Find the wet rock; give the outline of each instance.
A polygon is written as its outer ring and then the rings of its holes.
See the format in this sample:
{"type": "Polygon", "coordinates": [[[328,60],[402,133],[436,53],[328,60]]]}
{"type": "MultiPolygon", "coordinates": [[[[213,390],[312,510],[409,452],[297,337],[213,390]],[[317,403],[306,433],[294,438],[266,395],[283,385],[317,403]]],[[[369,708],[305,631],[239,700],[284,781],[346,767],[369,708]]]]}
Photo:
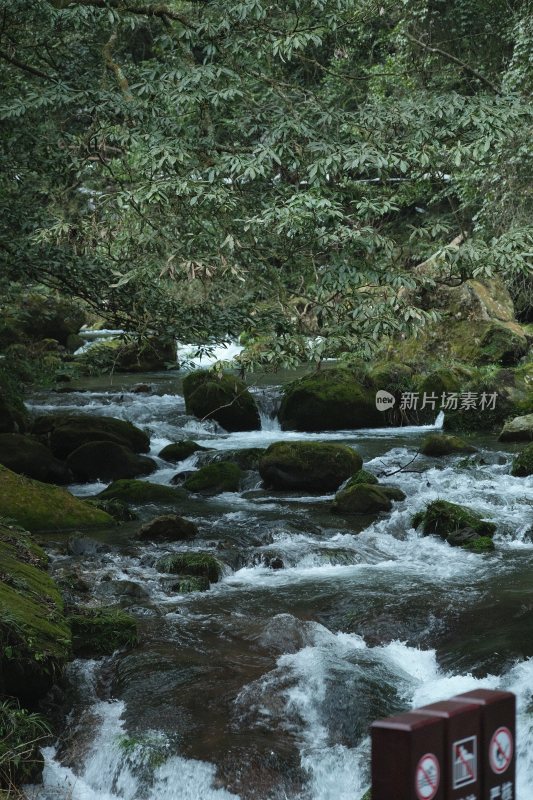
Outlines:
{"type": "Polygon", "coordinates": [[[405,500],[405,494],[395,487],[386,487],[381,485],[360,483],[351,486],[338,492],[332,505],[332,512],[337,513],[370,514],[390,511],[392,507],[392,500],[405,500]]]}
{"type": "Polygon", "coordinates": [[[420,451],[423,455],[434,457],[439,457],[457,453],[471,453],[476,452],[477,448],[467,443],[462,439],[456,436],[443,434],[434,434],[425,438],[421,444],[420,451]]]}
{"type": "Polygon", "coordinates": [[[184,574],[182,575],[205,577],[211,582],[217,582],[221,574],[221,564],[215,557],[208,553],[202,552],[194,552],[190,553],[174,553],[168,554],[159,559],[156,564],[156,569],[160,572],[170,574],[184,574]]]}
{"type": "Polygon", "coordinates": [[[177,368],[177,349],[174,341],[165,342],[154,338],[148,338],[138,342],[120,342],[116,348],[116,369],[120,372],[131,372],[135,373],[161,371],[168,369],[169,365],[177,368]]]}
{"type": "Polygon", "coordinates": [[[442,500],[438,500],[429,504],[424,512],[420,512],[413,517],[412,523],[415,528],[422,524],[422,530],[425,535],[434,534],[446,539],[459,531],[466,529],[473,530],[479,537],[492,537],[496,531],[496,525],[483,519],[479,514],[466,507],[442,500]]]}
{"type": "Polygon", "coordinates": [[[506,422],[499,436],[499,441],[521,442],[533,440],[533,414],[524,415],[516,417],[506,422]]]}
{"type": "Polygon", "coordinates": [[[147,540],[152,541],[179,541],[193,539],[198,533],[198,528],[193,522],[175,514],[158,516],[140,528],[136,538],[143,541],[147,540]]]}
{"type": "Polygon", "coordinates": [[[375,406],[375,390],[358,379],[346,369],[336,368],[328,368],[288,384],[285,388],[279,412],[280,422],[284,430],[312,431],[336,430],[382,426],[387,424],[385,417],[375,406]]]}
{"type": "Polygon", "coordinates": [[[192,469],[188,470],[184,470],[177,473],[171,478],[170,483],[174,486],[183,486],[185,480],[195,474],[196,470],[192,469]]]}
{"type": "Polygon", "coordinates": [[[278,556],[270,559],[268,565],[268,567],[274,570],[284,569],[284,563],[282,559],[278,556]]]}
{"type": "Polygon", "coordinates": [[[77,479],[82,482],[89,482],[99,480],[109,481],[124,478],[133,478],[140,475],[148,475],[155,471],[157,466],[153,459],[133,453],[128,447],[109,441],[97,441],[84,444],[68,455],[66,462],[67,466],[77,479]]]}
{"type": "Polygon", "coordinates": [[[208,450],[209,449],[190,440],[184,440],[167,445],[162,449],[158,455],[161,458],[171,463],[177,463],[187,458],[195,453],[195,452],[208,450]]]}
{"type": "Polygon", "coordinates": [[[132,386],[131,392],[137,394],[148,394],[153,393],[153,388],[150,384],[143,383],[135,385],[133,388],[132,386]]]}
{"type": "Polygon", "coordinates": [[[17,474],[0,465],[0,517],[8,518],[32,532],[83,529],[106,526],[112,526],[116,523],[111,516],[73,496],[62,488],[42,483],[17,474]]]}
{"type": "Polygon", "coordinates": [[[106,500],[115,499],[126,503],[141,504],[157,502],[168,504],[176,504],[182,502],[185,496],[182,490],[168,486],[132,479],[123,479],[112,482],[107,488],[97,495],[97,498],[106,500]]]}
{"type": "Polygon", "coordinates": [[[88,504],[105,512],[118,522],[132,521],[138,519],[138,515],[127,506],[127,504],[117,499],[98,499],[92,498],[84,501],[88,504]]]}
{"type": "Polygon", "coordinates": [[[214,419],[228,432],[236,431],[259,430],[261,426],[258,408],[254,399],[243,381],[231,375],[218,375],[212,372],[200,370],[187,375],[183,382],[183,390],[187,412],[201,419],[214,419]]]}
{"type": "Polygon", "coordinates": [[[35,439],[14,433],[0,434],[0,463],[15,472],[45,483],[53,483],[63,485],[72,482],[73,475],[69,468],[61,461],[53,456],[49,449],[35,439]]]}
{"type": "Polygon", "coordinates": [[[63,605],[58,588],[46,571],[47,557],[43,550],[35,544],[30,535],[19,529],[0,524],[0,606],[2,613],[0,628],[0,693],[18,697],[22,703],[34,703],[49,690],[70,657],[71,634],[63,613],[63,605]]]}
{"type": "Polygon", "coordinates": [[[526,477],[533,474],[533,442],[522,449],[515,457],[512,464],[511,473],[513,476],[520,477],[526,477]]]}
{"type": "MultiPolygon", "coordinates": [[[[0,390],[0,434],[7,433],[22,433],[27,429],[28,414],[23,402],[18,398],[7,399],[0,390]]],[[[2,376],[0,373],[0,381],[2,376]]]]}
{"type": "Polygon", "coordinates": [[[137,600],[145,600],[149,598],[149,592],[140,584],[134,581],[122,580],[112,580],[107,585],[112,592],[118,597],[131,598],[137,600]]]}
{"type": "Polygon", "coordinates": [[[69,538],[67,544],[67,550],[70,555],[79,556],[94,556],[100,553],[109,552],[110,549],[108,545],[88,537],[77,537],[76,536],[69,538]]]}
{"type": "Polygon", "coordinates": [[[362,459],[356,451],[344,445],[303,442],[278,442],[271,445],[265,452],[259,463],[260,474],[266,485],[276,489],[295,490],[305,490],[313,492],[328,492],[336,489],[348,478],[362,468],[362,459]]]}
{"type": "Polygon", "coordinates": [[[75,655],[86,657],[90,656],[111,655],[115,650],[130,648],[136,645],[138,640],[136,621],[133,617],[119,610],[111,608],[85,609],[80,608],[76,613],[69,616],[68,620],[72,633],[72,642],[75,655]]]}
{"type": "Polygon", "coordinates": [[[237,465],[231,462],[222,461],[222,462],[211,464],[201,468],[186,478],[183,485],[186,490],[194,493],[206,495],[213,495],[225,492],[235,492],[239,490],[242,472],[237,465]]]}
{"type": "Polygon", "coordinates": [[[242,449],[217,451],[211,451],[200,457],[199,463],[217,463],[221,461],[226,461],[234,463],[243,471],[254,470],[258,470],[261,457],[265,454],[265,448],[244,448],[242,449]]]}
{"type": "Polygon", "coordinates": [[[482,536],[475,530],[471,528],[464,528],[448,534],[446,541],[453,546],[459,546],[471,551],[479,553],[493,551],[495,547],[494,543],[489,536],[482,536]]]}
{"type": "Polygon", "coordinates": [[[149,451],[150,443],[149,437],[141,430],[129,422],[110,417],[87,415],[50,415],[37,418],[32,428],[32,433],[46,439],[49,443],[52,451],[57,458],[65,458],[75,450],[83,445],[93,442],[109,441],[127,447],[135,453],[145,453],[149,451]]]}
{"type": "Polygon", "coordinates": [[[378,484],[379,481],[375,475],[364,469],[360,469],[350,478],[348,482],[344,488],[347,489],[353,486],[360,484],[378,484]]]}
{"type": "Polygon", "coordinates": [[[188,576],[190,577],[185,577],[174,583],[169,587],[171,591],[182,594],[194,592],[202,592],[208,590],[210,587],[210,580],[205,576],[188,576]]]}

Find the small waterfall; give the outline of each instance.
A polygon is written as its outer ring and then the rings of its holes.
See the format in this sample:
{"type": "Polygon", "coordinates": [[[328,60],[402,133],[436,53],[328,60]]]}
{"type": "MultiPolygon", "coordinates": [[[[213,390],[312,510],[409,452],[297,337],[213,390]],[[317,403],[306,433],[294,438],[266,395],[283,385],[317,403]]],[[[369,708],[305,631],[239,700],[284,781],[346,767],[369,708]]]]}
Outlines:
{"type": "Polygon", "coordinates": [[[267,388],[256,389],[253,393],[259,409],[262,431],[280,431],[281,427],[278,418],[278,414],[281,397],[279,387],[265,387],[267,388]]]}
{"type": "Polygon", "coordinates": [[[444,418],[444,412],[440,411],[436,419],[434,424],[434,428],[437,429],[441,430],[443,428],[444,418]]]}

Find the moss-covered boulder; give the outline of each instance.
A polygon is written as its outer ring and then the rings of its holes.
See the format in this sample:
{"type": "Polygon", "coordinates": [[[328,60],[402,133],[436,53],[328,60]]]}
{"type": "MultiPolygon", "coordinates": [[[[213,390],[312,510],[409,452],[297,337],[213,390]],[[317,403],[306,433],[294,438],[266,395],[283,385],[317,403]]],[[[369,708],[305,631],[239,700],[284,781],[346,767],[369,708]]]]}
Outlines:
{"type": "Polygon", "coordinates": [[[332,507],[333,513],[346,514],[371,514],[391,511],[393,499],[397,501],[405,499],[405,494],[396,487],[389,487],[373,484],[357,483],[345,488],[336,494],[332,507]]]}
{"type": "Polygon", "coordinates": [[[136,538],[143,541],[179,541],[193,539],[198,533],[198,529],[195,523],[175,514],[162,515],[155,518],[141,527],[136,538]]]}
{"type": "Polygon", "coordinates": [[[77,334],[81,327],[85,324],[87,317],[85,312],[79,304],[68,298],[55,294],[34,291],[26,294],[19,302],[13,312],[18,330],[28,339],[35,341],[49,339],[54,339],[65,347],[68,337],[72,334],[77,334]]]}
{"type": "Polygon", "coordinates": [[[177,463],[191,456],[196,452],[209,450],[207,448],[191,440],[183,440],[166,446],[158,453],[159,457],[171,463],[177,463]]]}
{"type": "Polygon", "coordinates": [[[155,471],[157,466],[154,460],[145,456],[138,455],[125,446],[109,441],[98,441],[84,444],[68,455],[66,462],[67,466],[78,481],[87,482],[98,480],[109,481],[125,478],[133,478],[140,475],[148,475],[155,471]]]}
{"type": "Polygon", "coordinates": [[[45,483],[52,483],[62,485],[72,482],[73,476],[66,464],[56,458],[46,446],[33,438],[14,433],[0,434],[0,464],[15,472],[45,483]]]}
{"type": "Polygon", "coordinates": [[[204,576],[186,576],[171,585],[172,591],[182,594],[188,594],[194,592],[202,592],[208,590],[210,587],[210,582],[208,578],[204,576]]]}
{"type": "Polygon", "coordinates": [[[332,492],[362,467],[362,457],[353,449],[344,445],[336,444],[287,441],[289,442],[277,442],[269,446],[259,463],[260,475],[267,486],[283,490],[301,490],[313,492],[332,492]]]}
{"type": "Polygon", "coordinates": [[[104,490],[97,495],[97,498],[107,500],[114,499],[135,505],[140,505],[150,503],[161,503],[169,505],[177,504],[183,501],[186,495],[181,489],[159,484],[133,479],[120,479],[112,483],[104,490]]]}
{"type": "Polygon", "coordinates": [[[193,552],[191,553],[173,553],[164,556],[157,561],[156,567],[159,572],[170,574],[177,574],[191,576],[205,577],[212,583],[217,582],[221,576],[222,570],[220,562],[209,553],[201,552],[193,552]]]}
{"type": "Polygon", "coordinates": [[[526,477],[533,474],[533,442],[522,449],[515,457],[512,464],[511,473],[513,476],[520,477],[526,477]]]}
{"type": "Polygon", "coordinates": [[[225,492],[235,492],[239,490],[242,472],[238,466],[232,462],[226,461],[210,464],[203,467],[189,475],[183,483],[183,487],[188,491],[199,494],[209,495],[213,495],[225,492]]]}
{"type": "Polygon", "coordinates": [[[16,696],[24,703],[33,703],[47,692],[60,675],[64,665],[70,657],[71,634],[63,613],[63,604],[57,587],[46,571],[47,559],[45,554],[26,532],[0,524],[0,694],[16,696]]]}
{"type": "Polygon", "coordinates": [[[183,390],[187,412],[201,419],[215,419],[227,432],[237,431],[258,430],[261,426],[259,412],[255,401],[244,382],[236,377],[228,374],[220,375],[209,371],[202,370],[193,372],[186,376],[183,382],[183,390]]]}
{"type": "Polygon", "coordinates": [[[495,547],[494,543],[491,537],[487,536],[480,536],[476,531],[471,528],[464,528],[449,534],[446,539],[448,543],[453,546],[459,546],[467,550],[478,553],[493,551],[495,547]]]}
{"type": "Polygon", "coordinates": [[[387,424],[385,417],[375,406],[375,390],[358,379],[346,369],[328,368],[288,384],[285,388],[279,412],[279,418],[282,428],[286,430],[309,431],[336,430],[383,426],[387,424]]]}
{"type": "Polygon", "coordinates": [[[91,415],[49,415],[37,418],[32,428],[32,433],[42,438],[48,443],[55,456],[59,458],[65,458],[75,450],[85,444],[92,442],[109,441],[124,446],[137,453],[147,453],[150,448],[149,436],[130,422],[110,417],[91,415]]]}
{"type": "Polygon", "coordinates": [[[420,452],[424,455],[434,457],[440,457],[457,453],[471,453],[476,452],[476,448],[457,436],[442,434],[433,434],[426,437],[422,442],[420,448],[420,452]]]}
{"type": "Polygon", "coordinates": [[[102,499],[90,498],[83,501],[86,503],[105,512],[118,522],[123,522],[136,520],[138,517],[136,513],[128,507],[128,505],[122,501],[117,499],[102,499]]]}
{"type": "Polygon", "coordinates": [[[495,524],[485,520],[477,513],[466,507],[442,500],[438,500],[429,504],[424,512],[419,512],[413,519],[413,526],[417,527],[422,524],[422,530],[425,535],[435,534],[445,539],[460,530],[469,529],[475,532],[478,536],[487,537],[492,537],[497,529],[495,524]]]}
{"type": "Polygon", "coordinates": [[[533,441],[533,413],[516,417],[506,422],[499,436],[500,441],[516,442],[533,441]]]}
{"type": "Polygon", "coordinates": [[[177,369],[177,350],[175,341],[171,340],[167,342],[154,338],[150,338],[137,342],[121,342],[117,348],[115,367],[118,372],[150,372],[166,370],[173,367],[177,369]]]}
{"type": "Polygon", "coordinates": [[[378,478],[372,473],[365,469],[361,469],[353,475],[349,480],[344,489],[347,489],[353,486],[360,484],[370,484],[370,485],[379,483],[378,478]]]}
{"type": "Polygon", "coordinates": [[[259,462],[265,452],[265,448],[245,448],[241,449],[216,451],[211,451],[200,457],[200,463],[217,463],[221,461],[225,461],[234,463],[243,471],[259,469],[259,462]]]}
{"type": "Polygon", "coordinates": [[[115,650],[130,648],[136,645],[138,640],[137,624],[134,618],[120,610],[112,608],[83,608],[68,616],[68,621],[72,631],[72,642],[75,655],[80,656],[92,656],[111,655],[115,650]]]}
{"type": "Polygon", "coordinates": [[[70,494],[67,490],[39,482],[17,474],[0,465],[0,517],[12,520],[22,527],[32,532],[48,532],[75,529],[85,529],[115,525],[113,518],[103,511],[88,504],[70,494]]]}

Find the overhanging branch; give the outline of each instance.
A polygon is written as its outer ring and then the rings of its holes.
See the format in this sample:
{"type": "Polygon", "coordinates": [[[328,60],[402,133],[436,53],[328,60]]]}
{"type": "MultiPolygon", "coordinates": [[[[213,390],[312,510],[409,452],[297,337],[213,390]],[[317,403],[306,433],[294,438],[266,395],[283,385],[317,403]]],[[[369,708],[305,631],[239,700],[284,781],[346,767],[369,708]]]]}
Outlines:
{"type": "Polygon", "coordinates": [[[492,89],[496,94],[501,94],[501,91],[499,87],[471,66],[455,56],[439,48],[427,44],[408,33],[406,35],[408,39],[422,48],[427,51],[441,56],[458,65],[466,72],[470,74],[492,89]]]}

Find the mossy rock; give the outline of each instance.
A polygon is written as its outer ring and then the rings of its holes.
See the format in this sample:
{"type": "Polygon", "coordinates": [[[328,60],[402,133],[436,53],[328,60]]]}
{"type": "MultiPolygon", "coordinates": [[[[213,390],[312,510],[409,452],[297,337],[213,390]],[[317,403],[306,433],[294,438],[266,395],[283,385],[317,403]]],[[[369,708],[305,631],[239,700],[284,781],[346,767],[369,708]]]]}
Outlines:
{"type": "Polygon", "coordinates": [[[83,501],[88,504],[105,512],[118,522],[123,522],[136,520],[138,518],[137,514],[128,507],[127,504],[117,499],[99,499],[91,498],[83,501]]]}
{"type": "Polygon", "coordinates": [[[24,703],[32,703],[43,696],[60,676],[62,669],[70,657],[71,645],[71,634],[63,613],[63,604],[58,588],[46,571],[47,557],[26,532],[0,524],[0,671],[0,694],[16,696],[24,703]]]}
{"type": "Polygon", "coordinates": [[[185,480],[183,486],[186,490],[197,494],[212,495],[225,492],[234,492],[238,491],[242,476],[242,472],[236,464],[228,461],[222,461],[222,462],[210,464],[201,468],[190,475],[185,480]]]}
{"type": "Polygon", "coordinates": [[[171,463],[177,463],[184,460],[192,455],[196,452],[209,450],[209,449],[190,440],[184,440],[167,445],[162,449],[158,455],[161,458],[171,463]]]}
{"type": "Polygon", "coordinates": [[[328,368],[312,374],[289,384],[285,388],[279,412],[279,419],[283,430],[312,431],[355,429],[387,425],[383,414],[377,410],[375,402],[375,391],[358,379],[346,369],[336,368],[328,368]]]}
{"type": "Polygon", "coordinates": [[[87,482],[99,480],[108,481],[131,478],[142,475],[148,475],[154,472],[157,467],[156,462],[152,459],[135,453],[127,447],[110,441],[97,441],[85,443],[68,455],[66,462],[67,466],[78,481],[87,482]]]}
{"type": "Polygon", "coordinates": [[[241,449],[216,451],[211,451],[204,456],[200,457],[200,462],[217,463],[224,461],[234,463],[242,470],[258,470],[260,460],[265,453],[266,448],[245,448],[241,449]]]}
{"type": "Polygon", "coordinates": [[[460,438],[452,435],[438,434],[432,434],[425,438],[421,444],[420,451],[423,455],[434,457],[440,457],[457,453],[471,453],[476,452],[476,448],[470,445],[460,438]]]}
{"type": "Polygon", "coordinates": [[[392,500],[405,500],[405,495],[400,489],[373,484],[357,483],[338,492],[332,505],[332,512],[342,514],[371,514],[390,511],[392,507],[392,500]]]}
{"type": "Polygon", "coordinates": [[[470,432],[481,431],[492,432],[499,431],[506,420],[510,417],[515,417],[519,412],[517,405],[518,401],[514,396],[513,391],[507,384],[507,379],[513,375],[512,370],[502,370],[491,367],[477,369],[473,371],[471,378],[462,386],[457,405],[457,409],[444,409],[444,427],[445,431],[462,432],[470,432]],[[475,399],[474,408],[462,408],[461,395],[471,392],[475,399]]]}
{"type": "Polygon", "coordinates": [[[17,325],[27,338],[36,341],[48,339],[54,339],[65,347],[68,337],[72,334],[77,334],[86,321],[87,317],[85,312],[78,303],[68,298],[62,297],[56,294],[49,294],[33,292],[26,295],[15,310],[17,317],[17,325]]]}
{"type": "Polygon", "coordinates": [[[533,414],[529,414],[516,417],[506,422],[499,436],[500,441],[516,442],[533,441],[533,414]]]}
{"type": "Polygon", "coordinates": [[[476,534],[468,539],[460,541],[454,540],[454,535],[452,534],[447,540],[449,544],[461,546],[464,549],[474,553],[480,553],[491,552],[495,550],[495,546],[492,538],[485,536],[480,536],[476,534]]]}
{"type": "Polygon", "coordinates": [[[209,553],[201,552],[193,552],[191,553],[174,553],[164,556],[157,561],[156,568],[159,572],[171,574],[176,574],[200,577],[204,577],[213,583],[218,581],[221,575],[222,570],[220,562],[209,553]]]}
{"type": "Polygon", "coordinates": [[[305,490],[313,492],[329,492],[335,490],[348,478],[362,468],[362,457],[353,449],[344,445],[324,443],[290,441],[288,442],[277,442],[269,446],[259,463],[260,475],[267,486],[283,490],[305,490]]]}
{"type": "MultiPolygon", "coordinates": [[[[0,390],[0,433],[22,433],[27,429],[28,423],[28,412],[22,400],[18,398],[13,398],[9,399],[2,395],[0,390]]],[[[2,381],[3,376],[0,371],[0,381],[2,381]]]]}
{"type": "Polygon", "coordinates": [[[179,593],[184,594],[195,592],[202,592],[208,590],[210,587],[210,580],[205,576],[188,576],[190,577],[185,577],[172,586],[172,590],[179,593]]]}
{"type": "Polygon", "coordinates": [[[522,449],[515,457],[512,464],[511,475],[518,477],[526,477],[533,474],[533,442],[522,449]]]}
{"type": "Polygon", "coordinates": [[[76,614],[71,614],[68,619],[72,632],[73,649],[76,656],[92,656],[111,655],[115,650],[130,648],[136,645],[138,640],[137,624],[134,618],[120,610],[109,608],[100,608],[96,609],[80,609],[76,614]]]}
{"type": "Polygon", "coordinates": [[[162,515],[155,518],[141,527],[136,538],[143,541],[179,541],[193,539],[198,533],[198,529],[195,523],[180,516],[173,514],[162,515]]]}
{"type": "Polygon", "coordinates": [[[177,348],[174,340],[166,343],[154,338],[150,338],[137,342],[123,342],[117,347],[115,369],[119,372],[141,373],[166,370],[170,367],[178,368],[177,359],[177,348]]]}
{"type": "Polygon", "coordinates": [[[353,486],[360,484],[365,484],[370,485],[379,483],[378,478],[372,473],[364,469],[361,469],[353,475],[349,480],[344,489],[347,489],[353,486]]]}
{"type": "Polygon", "coordinates": [[[372,792],[370,787],[360,799],[361,800],[372,800],[372,792]]]}
{"type": "Polygon", "coordinates": [[[116,418],[92,415],[68,415],[62,414],[38,417],[32,428],[32,433],[42,438],[48,443],[55,456],[59,458],[65,458],[76,449],[88,443],[105,441],[112,442],[124,446],[137,453],[147,453],[150,448],[150,441],[148,436],[141,430],[129,422],[116,418]]]}
{"type": "Polygon", "coordinates": [[[70,494],[67,490],[33,480],[17,474],[0,465],[0,516],[12,520],[22,527],[32,532],[46,532],[111,526],[115,524],[113,518],[102,510],[91,506],[70,494]]]}
{"type": "Polygon", "coordinates": [[[97,499],[102,500],[109,500],[114,499],[119,500],[125,503],[131,503],[135,505],[140,505],[148,503],[163,503],[168,505],[175,504],[182,502],[185,496],[184,492],[181,489],[159,484],[133,479],[120,479],[112,483],[104,490],[97,495],[97,499]]]}
{"type": "Polygon", "coordinates": [[[63,485],[72,482],[73,476],[68,467],[53,455],[47,447],[34,438],[14,433],[0,434],[0,464],[19,474],[47,483],[51,483],[63,485]]]}
{"type": "Polygon", "coordinates": [[[422,524],[422,530],[425,535],[435,534],[446,540],[450,534],[465,529],[472,529],[479,537],[492,537],[496,530],[496,525],[483,519],[479,514],[466,507],[442,500],[438,500],[429,504],[424,512],[420,512],[413,517],[412,523],[415,528],[422,524]]]}
{"type": "Polygon", "coordinates": [[[244,382],[238,378],[229,374],[219,375],[209,371],[202,370],[193,372],[186,376],[183,382],[183,390],[187,412],[201,419],[214,419],[228,432],[238,431],[259,430],[261,426],[259,412],[255,401],[244,382]]]}

